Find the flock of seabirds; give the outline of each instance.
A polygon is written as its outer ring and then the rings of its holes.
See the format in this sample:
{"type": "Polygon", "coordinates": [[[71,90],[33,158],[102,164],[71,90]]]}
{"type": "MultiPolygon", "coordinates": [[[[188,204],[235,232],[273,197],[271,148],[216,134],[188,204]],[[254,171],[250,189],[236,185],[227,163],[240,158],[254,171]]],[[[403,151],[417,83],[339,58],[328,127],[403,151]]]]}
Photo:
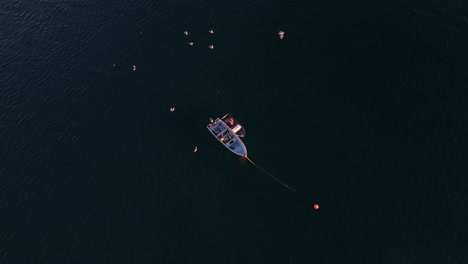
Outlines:
{"type": "MultiPolygon", "coordinates": [[[[276,34],[278,34],[280,40],[283,40],[285,36],[285,32],[284,31],[280,31],[276,34]]],[[[132,70],[134,73],[137,69],[137,67],[136,65],[132,65],[132,70]]],[[[175,111],[175,107],[171,107],[169,108],[170,112],[174,112],[175,111]]],[[[196,145],[193,150],[194,153],[198,151],[198,147],[196,145]]],[[[211,28],[208,32],[213,35],[214,34],[214,30],[212,29],[211,28]]],[[[212,44],[208,46],[210,50],[211,49],[214,49],[214,45],[212,44]]],[[[188,36],[189,34],[189,32],[187,31],[183,31],[184,35],[188,36]]],[[[193,46],[194,46],[194,42],[188,42],[188,45],[193,46]]],[[[114,64],[112,64],[112,68],[113,66],[114,68],[118,65],[114,64]]],[[[142,34],[142,32],[139,33],[142,34]]]]}
{"type": "MultiPolygon", "coordinates": [[[[285,35],[284,31],[279,31],[278,33],[280,40],[283,40],[285,35]]],[[[214,34],[214,30],[210,29],[208,32],[213,35],[214,34]]],[[[184,35],[188,36],[189,34],[189,32],[188,31],[184,31],[184,35]]],[[[194,46],[194,42],[188,42],[188,45],[193,46],[194,46]]],[[[211,49],[214,49],[214,45],[210,44],[212,45],[209,45],[210,50],[211,49]]]]}
{"type": "MultiPolygon", "coordinates": [[[[284,31],[280,31],[277,33],[281,41],[282,40],[283,40],[285,36],[285,32],[284,31]]],[[[137,66],[136,65],[132,65],[132,71],[136,71],[137,70],[137,66]]],[[[214,30],[212,29],[211,28],[208,32],[213,35],[214,34],[214,30]]],[[[210,50],[211,49],[214,49],[214,45],[212,44],[208,46],[210,50]]],[[[184,35],[188,36],[189,34],[189,32],[187,31],[183,31],[184,35]]],[[[194,42],[188,42],[188,45],[193,46],[194,46],[194,42]]],[[[112,64],[112,67],[116,67],[117,66],[116,64],[112,64]]],[[[170,108],[171,112],[174,111],[172,107],[171,110],[170,108]]],[[[142,32],[139,33],[142,34],[142,32]]]]}
{"type": "MultiPolygon", "coordinates": [[[[284,31],[280,31],[276,34],[278,34],[280,40],[283,40],[285,36],[285,32],[284,31]]],[[[137,66],[136,65],[132,65],[132,71],[136,71],[137,70],[137,66]]],[[[214,34],[214,30],[212,29],[211,28],[208,32],[213,35],[214,34]]],[[[214,45],[212,44],[208,46],[210,50],[211,49],[214,49],[214,45]]],[[[188,36],[189,34],[189,32],[187,31],[183,31],[184,35],[188,36]]],[[[194,46],[194,42],[188,42],[188,45],[193,46],[194,46]]],[[[174,112],[176,108],[172,107],[170,109],[171,112],[174,112]]],[[[117,66],[116,64],[112,64],[112,67],[116,67],[117,66]]],[[[142,32],[139,33],[142,34],[142,32]]]]}

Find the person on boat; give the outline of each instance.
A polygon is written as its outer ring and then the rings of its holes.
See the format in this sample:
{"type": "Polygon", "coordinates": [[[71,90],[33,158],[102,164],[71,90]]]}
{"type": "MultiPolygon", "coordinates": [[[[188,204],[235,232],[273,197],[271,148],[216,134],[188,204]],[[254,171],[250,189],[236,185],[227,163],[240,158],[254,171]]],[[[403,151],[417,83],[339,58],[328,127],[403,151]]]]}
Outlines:
{"type": "Polygon", "coordinates": [[[228,122],[229,127],[230,126],[233,126],[234,124],[234,122],[232,118],[230,118],[228,122]]]}

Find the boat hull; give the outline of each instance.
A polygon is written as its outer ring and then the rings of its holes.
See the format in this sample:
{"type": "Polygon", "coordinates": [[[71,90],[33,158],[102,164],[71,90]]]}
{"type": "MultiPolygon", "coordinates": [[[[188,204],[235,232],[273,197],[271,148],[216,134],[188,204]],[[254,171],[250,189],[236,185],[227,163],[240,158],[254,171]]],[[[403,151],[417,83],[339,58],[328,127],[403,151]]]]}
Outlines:
{"type": "MultiPolygon", "coordinates": [[[[242,156],[247,156],[247,150],[245,145],[237,133],[233,131],[233,128],[236,128],[237,132],[242,130],[237,126],[241,124],[228,124],[223,121],[223,119],[217,118],[215,121],[207,125],[207,128],[216,139],[223,145],[232,152],[237,155],[242,156]]],[[[245,136],[245,131],[244,134],[245,136]]]]}

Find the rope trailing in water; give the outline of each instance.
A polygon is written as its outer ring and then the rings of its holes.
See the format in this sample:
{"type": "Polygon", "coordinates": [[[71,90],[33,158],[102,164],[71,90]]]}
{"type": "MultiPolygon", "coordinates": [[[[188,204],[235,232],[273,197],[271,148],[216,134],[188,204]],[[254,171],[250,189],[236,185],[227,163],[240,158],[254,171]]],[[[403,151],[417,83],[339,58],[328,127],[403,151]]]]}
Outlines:
{"type": "MultiPolygon", "coordinates": [[[[259,166],[255,163],[246,155],[242,156],[245,158],[256,167],[272,178],[285,187],[289,190],[300,196],[303,200],[317,211],[319,212],[319,208],[318,204],[315,204],[310,201],[309,200],[305,195],[300,192],[296,192],[296,190],[272,175],[267,171],[259,166]]],[[[328,219],[322,214],[324,213],[319,213],[319,214],[322,218],[331,232],[333,236],[336,240],[339,245],[342,249],[349,262],[350,263],[354,263],[354,262],[344,243],[342,239],[339,239],[339,238],[336,232],[332,227],[328,219]]]]}
{"type": "Polygon", "coordinates": [[[256,164],[246,155],[244,157],[255,166],[269,176],[285,187],[291,191],[295,192],[295,189],[292,188],[286,184],[275,177],[267,171],[262,168],[256,164]]]}

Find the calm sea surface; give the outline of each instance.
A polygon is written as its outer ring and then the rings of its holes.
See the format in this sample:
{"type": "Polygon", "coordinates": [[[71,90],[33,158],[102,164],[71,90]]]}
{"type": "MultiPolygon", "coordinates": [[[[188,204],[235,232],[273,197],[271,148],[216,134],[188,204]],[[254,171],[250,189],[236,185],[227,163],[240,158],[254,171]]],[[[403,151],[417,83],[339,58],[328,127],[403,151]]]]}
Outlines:
{"type": "Polygon", "coordinates": [[[334,0],[330,1],[202,0],[184,1],[116,0],[2,0],[0,6],[0,263],[376,263],[468,263],[468,190],[466,184],[468,157],[468,6],[465,1],[334,0]],[[209,117],[218,117],[230,112],[246,127],[249,157],[272,174],[304,193],[311,201],[320,203],[321,214],[242,158],[238,158],[221,146],[205,128],[209,117]],[[280,41],[276,32],[285,31],[285,39],[280,41]]]}

